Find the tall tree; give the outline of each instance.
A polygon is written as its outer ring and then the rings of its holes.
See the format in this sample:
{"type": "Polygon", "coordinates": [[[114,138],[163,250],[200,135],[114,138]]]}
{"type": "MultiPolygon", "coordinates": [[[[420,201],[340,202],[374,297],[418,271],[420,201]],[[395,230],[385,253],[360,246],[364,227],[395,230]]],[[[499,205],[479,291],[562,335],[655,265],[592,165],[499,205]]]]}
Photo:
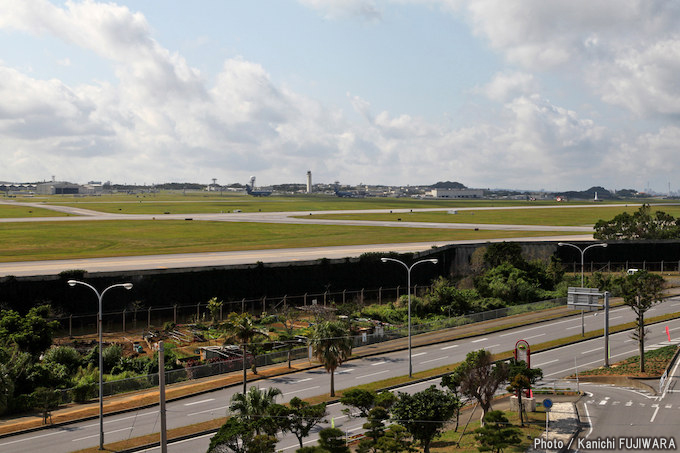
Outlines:
{"type": "Polygon", "coordinates": [[[460,378],[460,392],[467,397],[474,398],[482,409],[482,425],[484,422],[484,417],[489,411],[491,407],[493,397],[497,389],[507,380],[508,374],[508,365],[504,363],[495,363],[490,352],[483,349],[476,351],[472,351],[467,354],[465,361],[460,364],[454,371],[460,378]]]}
{"type": "Polygon", "coordinates": [[[271,387],[265,390],[252,386],[247,393],[237,393],[232,396],[229,411],[237,415],[237,417],[250,424],[259,436],[263,431],[269,434],[273,434],[277,432],[276,425],[269,420],[270,410],[275,402],[276,397],[282,395],[281,389],[271,387]]]}
{"type": "Polygon", "coordinates": [[[308,436],[312,429],[324,421],[324,417],[327,415],[325,403],[313,405],[295,396],[290,402],[288,407],[283,405],[276,404],[271,407],[269,412],[276,420],[282,431],[294,434],[298,440],[301,448],[303,448],[303,439],[308,436]]]}
{"type": "Polygon", "coordinates": [[[405,427],[414,439],[419,441],[423,448],[425,453],[429,453],[432,440],[441,433],[443,427],[453,416],[460,400],[450,393],[437,389],[434,385],[412,395],[400,392],[397,401],[392,408],[392,418],[399,424],[405,427]]]}
{"type": "Polygon", "coordinates": [[[21,315],[17,312],[13,310],[0,310],[0,345],[7,346],[16,345],[20,351],[27,352],[36,358],[52,345],[53,335],[58,326],[58,321],[49,321],[50,309],[49,305],[38,306],[31,308],[26,315],[21,315]]]}
{"type": "Polygon", "coordinates": [[[646,333],[644,318],[646,312],[655,304],[661,301],[662,290],[665,282],[661,276],[644,271],[639,271],[632,274],[623,276],[618,279],[624,303],[630,307],[634,312],[636,316],[636,325],[633,336],[638,341],[640,361],[640,372],[645,373],[644,352],[644,344],[646,333]]]}
{"type": "Polygon", "coordinates": [[[644,204],[632,215],[626,212],[620,214],[608,221],[600,220],[594,225],[595,232],[593,238],[600,240],[624,240],[647,239],[671,239],[680,237],[680,219],[676,219],[671,215],[661,211],[652,212],[651,208],[649,204],[644,204]]]}
{"type": "Polygon", "coordinates": [[[314,355],[318,361],[322,364],[331,377],[330,384],[330,396],[335,397],[334,376],[334,371],[344,362],[348,359],[351,354],[353,342],[347,329],[340,323],[326,321],[315,325],[312,330],[312,334],[309,341],[314,355]]]}
{"type": "Polygon", "coordinates": [[[396,401],[396,397],[391,391],[383,391],[379,393],[373,390],[369,390],[358,388],[346,390],[340,399],[340,403],[346,406],[350,406],[359,412],[353,414],[349,408],[342,411],[352,417],[357,417],[366,418],[373,407],[382,407],[388,410],[396,401]]]}
{"type": "Polygon", "coordinates": [[[235,341],[241,343],[243,358],[243,394],[246,394],[247,376],[247,368],[246,364],[247,354],[247,345],[253,342],[256,337],[268,337],[268,333],[255,325],[251,317],[246,313],[241,314],[231,313],[229,316],[225,327],[227,335],[226,341],[235,341]]]}

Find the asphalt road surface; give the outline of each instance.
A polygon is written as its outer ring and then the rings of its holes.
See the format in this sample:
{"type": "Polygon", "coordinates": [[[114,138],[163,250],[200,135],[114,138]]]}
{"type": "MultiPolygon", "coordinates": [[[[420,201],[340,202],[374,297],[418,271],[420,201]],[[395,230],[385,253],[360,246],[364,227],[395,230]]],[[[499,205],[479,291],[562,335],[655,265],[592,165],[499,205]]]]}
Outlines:
{"type": "MultiPolygon", "coordinates": [[[[412,357],[415,372],[462,361],[468,352],[482,348],[495,352],[511,351],[517,341],[523,339],[534,344],[577,334],[581,326],[581,318],[577,316],[513,329],[497,333],[414,349],[412,357]]],[[[85,422],[0,439],[0,451],[33,452],[49,449],[50,453],[64,453],[98,444],[99,429],[97,419],[85,422]]],[[[601,366],[604,361],[604,340],[599,338],[532,355],[531,366],[543,369],[545,382],[549,387],[553,381],[573,374],[577,368],[581,370],[601,366]]],[[[336,371],[336,390],[346,388],[359,384],[408,374],[408,351],[398,351],[346,362],[336,371]]],[[[230,396],[241,390],[239,385],[205,394],[169,403],[167,407],[167,425],[169,429],[225,416],[230,396]]],[[[329,376],[321,367],[297,373],[254,382],[259,387],[276,387],[282,390],[284,396],[278,402],[286,402],[295,396],[306,397],[328,393],[329,376]]],[[[107,443],[158,432],[159,424],[157,408],[150,408],[105,418],[105,439],[107,443]]],[[[637,354],[637,345],[630,337],[629,331],[610,336],[610,357],[612,362],[637,354]]],[[[668,344],[665,327],[669,327],[672,336],[680,336],[680,319],[650,326],[647,346],[668,344]]],[[[679,311],[680,298],[672,298],[654,307],[648,316],[679,311]]],[[[616,325],[632,320],[633,313],[627,306],[611,309],[611,324],[616,325]]],[[[178,448],[190,451],[204,451],[209,438],[186,441],[178,448]]],[[[603,320],[601,312],[597,317],[589,313],[586,318],[586,331],[602,328],[603,320]]],[[[336,427],[347,430],[360,429],[361,421],[346,418],[336,420],[336,427]]],[[[281,441],[282,448],[292,447],[298,441],[288,438],[281,441]]],[[[409,389],[417,391],[425,387],[414,385],[409,389]]],[[[664,432],[660,425],[653,428],[660,433],[664,432]]]]}

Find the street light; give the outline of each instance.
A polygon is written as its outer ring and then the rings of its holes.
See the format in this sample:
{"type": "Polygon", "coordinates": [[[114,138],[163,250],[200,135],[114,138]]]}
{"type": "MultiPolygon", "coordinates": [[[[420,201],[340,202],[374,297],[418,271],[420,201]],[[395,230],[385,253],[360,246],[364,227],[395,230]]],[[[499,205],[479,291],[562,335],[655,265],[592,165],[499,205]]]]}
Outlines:
{"type": "Polygon", "coordinates": [[[575,244],[569,243],[559,242],[557,246],[568,246],[578,249],[581,254],[581,288],[585,287],[584,286],[584,256],[586,251],[591,248],[596,247],[607,247],[607,243],[599,243],[590,245],[582,249],[575,244]]]}
{"type": "MultiPolygon", "coordinates": [[[[569,246],[577,249],[581,254],[581,288],[585,287],[584,286],[584,256],[586,251],[591,248],[596,247],[607,247],[607,243],[598,243],[587,246],[582,249],[578,246],[574,244],[570,243],[559,242],[557,246],[569,246]]],[[[585,310],[581,309],[582,333],[582,337],[585,337],[584,315],[584,311],[585,310]]]]}
{"type": "Polygon", "coordinates": [[[390,258],[381,258],[381,261],[384,263],[391,261],[398,263],[402,265],[406,268],[407,272],[408,303],[408,345],[409,367],[409,378],[413,378],[412,371],[412,356],[411,352],[412,348],[411,329],[411,271],[416,265],[429,262],[430,263],[437,264],[439,260],[435,259],[431,259],[421,260],[414,263],[409,267],[407,264],[402,261],[396,259],[390,258]]]}
{"type": "Polygon", "coordinates": [[[129,291],[133,287],[132,283],[115,284],[106,288],[100,293],[91,284],[76,280],[67,280],[68,286],[75,287],[77,284],[85,286],[93,290],[98,298],[98,327],[99,349],[99,405],[100,435],[99,450],[104,450],[103,410],[103,355],[102,353],[103,345],[102,306],[102,300],[105,293],[110,289],[118,287],[122,287],[129,291]]]}

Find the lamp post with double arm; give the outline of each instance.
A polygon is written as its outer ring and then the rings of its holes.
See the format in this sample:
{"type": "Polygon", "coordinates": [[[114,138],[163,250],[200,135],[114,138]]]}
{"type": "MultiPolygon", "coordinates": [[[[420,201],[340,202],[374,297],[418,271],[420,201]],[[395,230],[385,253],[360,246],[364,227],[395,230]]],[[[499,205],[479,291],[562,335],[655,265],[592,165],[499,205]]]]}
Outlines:
{"type": "Polygon", "coordinates": [[[133,287],[133,283],[114,284],[104,289],[101,293],[90,284],[76,280],[68,280],[68,285],[72,287],[78,285],[82,285],[87,287],[94,291],[98,299],[98,331],[99,353],[99,413],[100,435],[99,450],[104,450],[103,410],[103,356],[102,352],[103,346],[102,304],[103,296],[110,289],[118,287],[122,287],[129,291],[133,287]]]}
{"type": "Polygon", "coordinates": [[[380,258],[383,263],[391,261],[401,264],[406,268],[407,272],[408,303],[408,346],[409,368],[409,378],[413,378],[412,369],[412,356],[411,352],[412,348],[411,327],[411,270],[416,266],[422,263],[428,263],[438,264],[438,259],[429,259],[417,261],[410,266],[399,260],[391,258],[380,258]]]}

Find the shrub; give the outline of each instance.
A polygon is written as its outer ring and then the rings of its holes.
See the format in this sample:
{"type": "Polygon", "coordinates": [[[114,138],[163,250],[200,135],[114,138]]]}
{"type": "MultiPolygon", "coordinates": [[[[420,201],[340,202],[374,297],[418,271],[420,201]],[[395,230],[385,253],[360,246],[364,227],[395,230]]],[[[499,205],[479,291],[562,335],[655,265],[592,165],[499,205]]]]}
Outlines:
{"type": "Polygon", "coordinates": [[[49,349],[45,352],[43,359],[44,362],[49,362],[61,364],[72,370],[75,370],[85,362],[82,357],[75,348],[67,346],[58,346],[49,349]]]}

